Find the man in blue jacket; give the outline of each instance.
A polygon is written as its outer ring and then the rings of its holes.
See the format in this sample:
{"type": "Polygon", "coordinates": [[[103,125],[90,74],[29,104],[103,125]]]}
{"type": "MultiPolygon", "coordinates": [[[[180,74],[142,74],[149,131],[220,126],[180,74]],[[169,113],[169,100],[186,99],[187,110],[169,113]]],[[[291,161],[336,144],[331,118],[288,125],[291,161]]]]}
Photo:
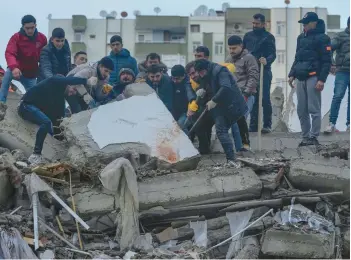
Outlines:
{"type": "Polygon", "coordinates": [[[228,164],[236,168],[240,167],[239,163],[235,161],[235,156],[233,144],[228,132],[232,125],[240,120],[245,120],[245,115],[248,110],[245,100],[240,90],[237,86],[234,77],[226,67],[217,64],[204,59],[195,61],[195,70],[199,75],[201,83],[200,84],[205,87],[197,91],[196,93],[199,98],[206,99],[206,106],[208,113],[210,113],[215,122],[217,136],[220,141],[226,156],[228,164]]]}
{"type": "Polygon", "coordinates": [[[114,70],[111,74],[110,76],[109,83],[113,86],[119,84],[119,73],[121,69],[127,67],[132,69],[135,75],[139,74],[138,73],[137,63],[135,58],[131,56],[129,51],[127,49],[123,48],[123,42],[121,36],[117,35],[111,37],[110,42],[111,51],[109,56],[112,60],[114,64],[114,70]]]}
{"type": "Polygon", "coordinates": [[[173,95],[174,91],[172,81],[170,77],[166,74],[163,73],[163,68],[157,64],[153,64],[148,68],[147,73],[147,78],[146,82],[149,86],[155,90],[159,97],[170,112],[172,113],[173,103],[173,95]]]}

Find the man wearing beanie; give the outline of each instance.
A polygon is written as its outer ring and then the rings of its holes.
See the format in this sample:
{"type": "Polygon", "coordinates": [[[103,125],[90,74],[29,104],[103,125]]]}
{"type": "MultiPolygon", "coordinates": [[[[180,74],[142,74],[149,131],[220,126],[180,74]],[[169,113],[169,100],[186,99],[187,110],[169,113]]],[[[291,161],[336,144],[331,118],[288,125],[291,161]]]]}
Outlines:
{"type": "Polygon", "coordinates": [[[198,90],[196,94],[200,98],[205,99],[206,103],[207,113],[210,113],[215,123],[217,137],[220,141],[224,151],[229,165],[238,168],[240,167],[240,163],[236,162],[233,144],[229,135],[229,130],[233,124],[239,121],[246,121],[244,116],[247,112],[247,105],[235,81],[234,76],[226,67],[216,64],[204,59],[200,59],[195,62],[195,70],[200,78],[200,85],[204,87],[201,92],[198,90]]]}
{"type": "Polygon", "coordinates": [[[71,69],[71,53],[68,41],[65,38],[65,31],[61,28],[55,28],[52,32],[52,34],[48,45],[43,48],[40,55],[40,63],[39,67],[40,71],[40,75],[38,81],[40,81],[51,77],[55,75],[59,75],[66,76],[71,69]]]}
{"type": "Polygon", "coordinates": [[[347,88],[348,90],[348,104],[347,108],[346,129],[348,131],[350,131],[350,16],[347,21],[347,28],[342,32],[338,33],[331,43],[332,52],[336,51],[336,57],[333,61],[332,72],[334,75],[336,71],[335,80],[334,95],[332,100],[330,112],[329,124],[324,132],[327,133],[332,133],[335,131],[335,127],[337,120],[339,112],[341,102],[345,95],[347,88]]]}
{"type": "Polygon", "coordinates": [[[2,82],[0,90],[0,110],[6,109],[6,101],[11,82],[14,79],[20,81],[26,90],[28,90],[36,84],[36,79],[38,75],[39,58],[41,50],[47,43],[47,39],[45,35],[37,31],[36,24],[36,19],[31,15],[26,15],[22,18],[20,31],[14,34],[9,41],[6,48],[5,55],[7,66],[2,82]]]}
{"type": "Polygon", "coordinates": [[[127,49],[123,48],[123,42],[121,36],[117,35],[111,37],[110,42],[111,51],[109,56],[111,60],[112,60],[114,65],[114,69],[112,73],[111,74],[109,82],[113,86],[118,84],[119,82],[119,73],[122,68],[127,67],[131,68],[136,76],[138,73],[137,63],[135,58],[131,56],[129,51],[127,49]]]}
{"type": "Polygon", "coordinates": [[[114,69],[114,65],[112,61],[109,57],[103,57],[99,62],[91,64],[85,64],[78,66],[74,69],[68,73],[67,77],[72,77],[84,78],[88,80],[87,86],[81,85],[77,86],[77,94],[75,95],[67,96],[66,99],[70,106],[71,112],[73,114],[81,112],[81,111],[93,108],[99,105],[99,102],[103,102],[107,97],[112,90],[112,86],[108,84],[110,74],[114,69]]]}
{"type": "MultiPolygon", "coordinates": [[[[235,71],[236,81],[237,85],[243,94],[248,107],[248,112],[245,116],[246,119],[253,107],[255,100],[256,89],[259,83],[259,70],[257,62],[255,57],[248,52],[248,50],[243,48],[243,43],[241,37],[234,35],[228,39],[228,46],[230,54],[226,61],[235,65],[235,71]]],[[[236,123],[232,128],[232,132],[235,143],[236,149],[238,151],[242,150],[244,151],[250,149],[249,136],[247,129],[247,125],[241,130],[236,123]],[[237,140],[241,140],[238,145],[237,140]]]]}
{"type": "Polygon", "coordinates": [[[196,96],[190,84],[189,78],[187,77],[185,69],[182,65],[174,65],[171,70],[171,77],[173,84],[173,106],[171,112],[174,118],[178,123],[185,133],[187,133],[188,127],[185,123],[188,116],[192,116],[197,110],[197,106],[195,100],[196,100],[196,96]]]}

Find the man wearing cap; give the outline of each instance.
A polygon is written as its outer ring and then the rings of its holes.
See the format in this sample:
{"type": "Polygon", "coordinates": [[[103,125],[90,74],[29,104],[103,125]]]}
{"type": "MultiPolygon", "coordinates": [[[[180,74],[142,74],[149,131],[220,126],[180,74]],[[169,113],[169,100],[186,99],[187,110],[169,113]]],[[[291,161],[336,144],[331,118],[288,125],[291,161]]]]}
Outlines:
{"type": "MultiPolygon", "coordinates": [[[[264,65],[263,76],[263,86],[258,86],[262,88],[262,97],[263,119],[263,127],[261,131],[263,133],[270,133],[272,124],[272,108],[270,96],[270,92],[272,77],[271,65],[275,61],[276,57],[276,53],[275,38],[270,32],[266,31],[265,26],[265,15],[258,13],[253,16],[253,30],[245,34],[243,41],[243,47],[249,51],[256,59],[260,68],[262,63],[264,65]]],[[[250,132],[258,132],[258,120],[259,92],[258,90],[255,96],[255,101],[254,105],[250,114],[250,132]]]]}
{"type": "Polygon", "coordinates": [[[123,48],[123,42],[121,36],[117,35],[115,35],[111,37],[110,42],[111,51],[109,56],[111,60],[112,60],[114,65],[114,69],[110,76],[110,78],[109,83],[114,86],[118,84],[119,82],[119,73],[122,68],[127,67],[131,68],[136,76],[138,73],[137,63],[135,58],[131,56],[129,51],[127,49],[123,48]]]}
{"type": "Polygon", "coordinates": [[[45,35],[39,32],[36,27],[36,19],[31,15],[25,15],[21,21],[22,26],[19,32],[15,33],[10,39],[6,47],[5,56],[7,63],[7,70],[6,70],[2,81],[2,85],[0,91],[0,111],[2,107],[6,107],[5,105],[11,81],[14,79],[20,81],[26,90],[32,87],[36,84],[36,79],[38,75],[38,65],[41,50],[47,45],[47,39],[45,35]]]}
{"type": "Polygon", "coordinates": [[[99,103],[104,101],[112,90],[112,86],[108,84],[110,74],[114,69],[114,65],[112,61],[109,57],[103,57],[99,62],[91,64],[85,64],[78,66],[74,69],[68,73],[67,77],[75,77],[89,79],[89,83],[87,87],[82,85],[77,86],[77,92],[75,95],[67,96],[66,99],[70,106],[71,112],[73,114],[78,113],[81,111],[96,107],[99,103]]]}
{"type": "Polygon", "coordinates": [[[338,33],[331,43],[332,52],[336,51],[336,58],[332,60],[333,64],[331,71],[334,75],[336,71],[335,80],[334,95],[332,100],[330,112],[329,122],[330,122],[324,132],[327,133],[331,133],[335,131],[335,127],[337,120],[339,112],[341,102],[345,95],[347,88],[348,90],[348,102],[346,124],[346,130],[350,132],[350,16],[347,21],[347,28],[342,32],[338,33]]]}
{"type": "Polygon", "coordinates": [[[228,132],[232,125],[240,120],[245,122],[245,118],[244,116],[248,109],[245,101],[237,85],[233,75],[226,67],[216,64],[204,59],[195,61],[195,70],[198,75],[199,73],[200,81],[200,85],[204,86],[202,93],[196,92],[197,96],[206,100],[206,108],[214,120],[216,129],[217,136],[221,143],[229,165],[237,168],[241,165],[235,161],[234,147],[228,132]]]}
{"type": "Polygon", "coordinates": [[[52,35],[48,45],[43,48],[40,55],[40,65],[39,67],[40,71],[40,75],[37,81],[40,81],[51,77],[55,75],[59,75],[66,76],[71,69],[71,53],[68,41],[65,38],[65,31],[61,28],[56,28],[52,31],[52,35]]]}
{"type": "Polygon", "coordinates": [[[188,124],[185,125],[188,116],[191,116],[197,111],[198,107],[195,101],[196,100],[196,96],[190,84],[189,79],[186,74],[184,66],[180,65],[174,65],[171,70],[171,77],[173,84],[173,106],[171,112],[174,118],[178,123],[185,133],[187,133],[188,124]]]}
{"type": "Polygon", "coordinates": [[[330,39],[325,33],[325,24],[323,20],[319,19],[317,14],[313,12],[309,12],[298,22],[303,24],[304,31],[297,37],[297,45],[294,63],[289,74],[289,83],[292,88],[296,88],[292,83],[297,80],[296,89],[298,103],[297,106],[297,111],[300,122],[302,133],[302,140],[299,146],[315,145],[319,145],[318,138],[321,128],[321,93],[324,87],[324,84],[328,77],[331,66],[331,44],[330,39]],[[310,118],[312,118],[312,124],[310,118]]]}

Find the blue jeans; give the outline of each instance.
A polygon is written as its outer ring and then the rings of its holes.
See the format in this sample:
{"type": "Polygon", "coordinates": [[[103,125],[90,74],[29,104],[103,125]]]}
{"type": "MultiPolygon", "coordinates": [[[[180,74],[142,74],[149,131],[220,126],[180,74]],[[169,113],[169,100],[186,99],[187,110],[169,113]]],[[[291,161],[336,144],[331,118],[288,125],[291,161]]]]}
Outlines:
{"type": "MultiPolygon", "coordinates": [[[[235,148],[237,152],[241,150],[242,146],[242,140],[238,124],[236,123],[234,124],[233,124],[232,128],[231,128],[234,141],[235,148]]],[[[245,119],[247,119],[248,115],[251,113],[253,106],[255,102],[255,96],[251,95],[250,97],[249,95],[247,102],[248,110],[246,114],[245,115],[245,119]]]]}
{"type": "Polygon", "coordinates": [[[350,73],[348,72],[337,72],[336,74],[335,81],[334,94],[331,105],[329,122],[335,125],[337,121],[341,102],[346,92],[346,89],[348,89],[348,97],[347,116],[347,120],[346,125],[349,126],[350,122],[350,73]]]}
{"type": "MultiPolygon", "coordinates": [[[[271,128],[272,124],[272,107],[270,97],[270,93],[272,77],[272,73],[270,69],[265,69],[263,73],[263,83],[262,96],[263,118],[263,127],[266,128],[271,128]]],[[[253,132],[257,132],[258,128],[258,108],[259,102],[258,98],[259,94],[259,88],[255,96],[255,102],[251,112],[250,127],[250,131],[253,132]]]]}
{"type": "Polygon", "coordinates": [[[23,119],[33,123],[40,126],[39,127],[36,136],[34,151],[35,154],[41,154],[43,147],[44,142],[47,134],[53,135],[53,129],[51,120],[38,108],[33,105],[26,104],[22,101],[18,109],[18,113],[23,119]]]}
{"type": "MultiPolygon", "coordinates": [[[[12,75],[12,71],[9,69],[7,69],[4,75],[1,86],[0,91],[0,101],[5,102],[6,102],[8,93],[9,92],[10,84],[13,79],[12,75]]],[[[20,76],[19,82],[23,85],[26,91],[32,87],[36,85],[36,78],[27,78],[23,76],[20,76]]]]}
{"type": "Polygon", "coordinates": [[[229,135],[229,130],[231,126],[224,116],[220,115],[218,115],[214,117],[214,118],[217,136],[221,144],[226,155],[227,160],[234,160],[235,156],[233,144],[229,135]]]}

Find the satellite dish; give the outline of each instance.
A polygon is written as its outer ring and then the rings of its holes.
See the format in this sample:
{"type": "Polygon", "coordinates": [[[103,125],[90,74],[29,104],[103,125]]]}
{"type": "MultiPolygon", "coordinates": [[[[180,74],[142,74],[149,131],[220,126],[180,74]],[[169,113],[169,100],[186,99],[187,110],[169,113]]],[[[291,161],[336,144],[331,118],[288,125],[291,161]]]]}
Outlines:
{"type": "Polygon", "coordinates": [[[124,18],[125,18],[129,15],[128,14],[126,11],[122,11],[121,13],[121,17],[124,18]]]}
{"type": "Polygon", "coordinates": [[[100,11],[99,15],[102,17],[106,17],[107,16],[107,12],[105,10],[101,10],[103,11],[100,11]]]}
{"type": "Polygon", "coordinates": [[[194,15],[197,16],[208,16],[208,7],[204,5],[201,5],[195,10],[194,15]]]}
{"type": "Polygon", "coordinates": [[[116,11],[112,11],[109,16],[115,18],[118,14],[116,11]]]}
{"type": "Polygon", "coordinates": [[[52,19],[52,14],[49,14],[47,17],[48,20],[52,19]]]}
{"type": "Polygon", "coordinates": [[[209,9],[208,14],[208,16],[213,16],[211,17],[216,16],[217,16],[217,14],[215,10],[213,9],[209,9]]]}
{"type": "Polygon", "coordinates": [[[225,12],[226,12],[227,9],[230,8],[230,4],[227,2],[226,2],[222,4],[222,11],[225,12]]]}
{"type": "Polygon", "coordinates": [[[134,16],[140,16],[141,14],[142,13],[138,10],[136,10],[133,12],[134,16]]]}
{"type": "Polygon", "coordinates": [[[161,12],[161,9],[158,7],[156,7],[155,6],[154,11],[157,15],[161,12]]]}

